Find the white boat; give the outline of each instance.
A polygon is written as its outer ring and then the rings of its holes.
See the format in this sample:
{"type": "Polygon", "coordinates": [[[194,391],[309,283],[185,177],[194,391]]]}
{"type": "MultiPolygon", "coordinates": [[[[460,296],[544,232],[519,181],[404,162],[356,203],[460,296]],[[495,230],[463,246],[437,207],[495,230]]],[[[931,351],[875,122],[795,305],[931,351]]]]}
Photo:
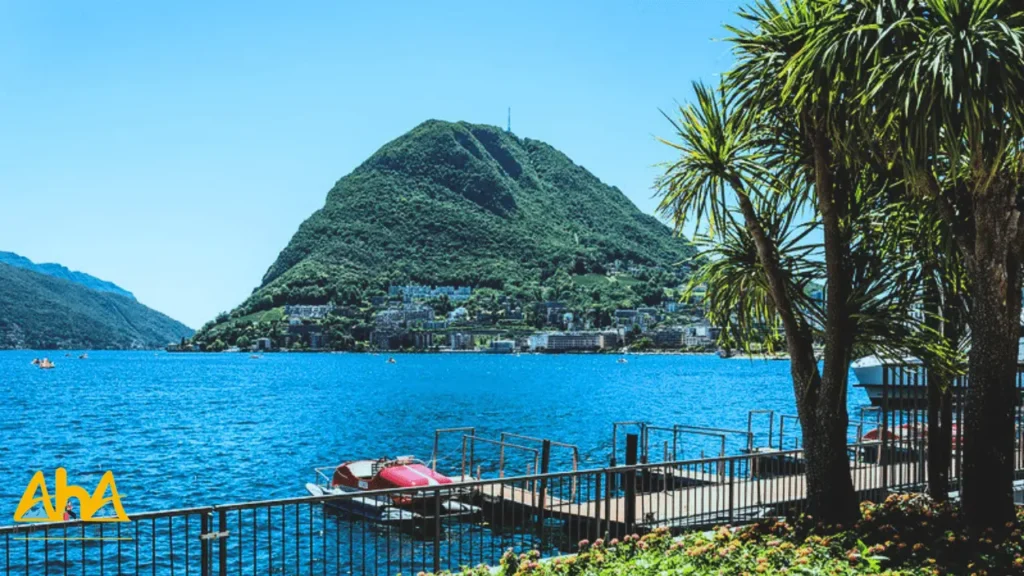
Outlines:
{"type": "MultiPolygon", "coordinates": [[[[884,357],[876,355],[859,358],[850,364],[856,379],[854,386],[863,388],[872,404],[879,407],[886,403],[891,406],[922,407],[927,404],[927,387],[921,360],[913,356],[893,357],[884,357]],[[888,383],[888,390],[883,390],[883,381],[888,383]]],[[[1018,362],[1018,372],[1024,368],[1024,347],[1019,347],[1018,362]]]]}
{"type": "Polygon", "coordinates": [[[913,376],[920,372],[922,364],[920,360],[914,357],[908,356],[901,358],[883,358],[877,355],[873,355],[858,359],[850,365],[857,380],[856,387],[863,388],[872,404],[880,407],[885,399],[893,403],[898,400],[904,400],[914,404],[927,401],[927,389],[923,382],[921,386],[905,386],[897,384],[906,381],[913,382],[913,376]],[[889,382],[888,391],[883,390],[883,381],[889,382]],[[883,375],[884,371],[888,371],[888,375],[883,375]]]}

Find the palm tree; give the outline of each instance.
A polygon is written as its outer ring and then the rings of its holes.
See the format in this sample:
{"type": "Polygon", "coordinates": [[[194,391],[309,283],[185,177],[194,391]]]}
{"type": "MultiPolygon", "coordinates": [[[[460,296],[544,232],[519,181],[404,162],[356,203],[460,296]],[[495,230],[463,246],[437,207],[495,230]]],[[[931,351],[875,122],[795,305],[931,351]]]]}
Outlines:
{"type": "Polygon", "coordinates": [[[668,166],[658,185],[662,198],[659,211],[671,216],[679,230],[691,219],[706,223],[710,241],[719,245],[696,278],[707,283],[713,316],[726,326],[726,337],[748,338],[755,327],[773,330],[777,320],[785,335],[807,462],[808,505],[813,514],[827,522],[847,523],[859,513],[846,455],[846,385],[824,387],[813,349],[812,306],[803,289],[806,284],[791,256],[802,249],[788,238],[790,220],[807,196],[802,185],[781,179],[768,168],[771,154],[761,146],[763,135],[751,116],[738,109],[725,88],[713,91],[699,84],[695,86],[696,104],[680,108],[680,121],[673,121],[678,142],[665,141],[680,152],[680,160],[668,166]]]}
{"type": "Polygon", "coordinates": [[[849,368],[854,353],[896,349],[924,330],[910,313],[912,303],[920,302],[923,270],[906,246],[908,238],[901,228],[886,226],[906,185],[892,158],[896,139],[871,122],[874,113],[861,102],[865,73],[859,68],[872,49],[861,41],[862,30],[849,31],[836,42],[832,38],[852,13],[837,0],[793,0],[779,4],[760,0],[741,13],[750,28],[730,28],[738,62],[717,92],[697,85],[695,104],[681,108],[675,127],[680,158],[657,184],[663,196],[660,208],[681,227],[689,218],[707,222],[712,258],[699,276],[708,283],[716,283],[720,309],[712,305],[729,338],[751,337],[751,326],[773,326],[775,317],[786,338],[805,447],[809,504],[816,516],[827,522],[845,523],[859,514],[846,453],[848,414],[846,404],[849,368]],[[810,210],[813,228],[824,238],[811,265],[803,242],[793,243],[793,213],[810,210]],[[803,289],[810,273],[825,284],[824,307],[807,301],[803,289]],[[824,366],[820,371],[810,347],[816,339],[824,342],[824,366]]]}
{"type": "Polygon", "coordinates": [[[789,182],[807,182],[794,188],[805,191],[814,211],[823,240],[821,255],[825,268],[825,304],[821,335],[826,350],[820,381],[811,381],[802,389],[805,407],[800,415],[805,434],[808,459],[808,498],[824,511],[825,519],[843,523],[858,515],[845,449],[846,443],[848,373],[858,332],[857,303],[867,292],[858,294],[857,279],[864,280],[861,291],[873,282],[862,274],[872,269],[870,258],[859,261],[851,256],[857,251],[855,222],[870,222],[861,218],[861,212],[886,185],[866,172],[860,159],[846,152],[861,135],[846,127],[851,106],[844,93],[844,76],[828,74],[819,63],[806,64],[804,58],[817,38],[818,30],[829,25],[841,7],[838,3],[819,0],[794,0],[776,5],[768,0],[760,0],[741,15],[752,24],[749,28],[731,28],[738,64],[726,78],[741,93],[740,107],[749,114],[756,114],[777,172],[789,182]],[[840,486],[837,497],[811,485],[811,477],[840,486]]]}
{"type": "Polygon", "coordinates": [[[1024,261],[1024,216],[1021,211],[1021,142],[1024,137],[1024,15],[1021,3],[1007,0],[923,0],[911,3],[888,0],[858,0],[823,37],[818,52],[822,54],[836,46],[858,46],[862,106],[895,143],[898,153],[892,158],[903,166],[910,189],[931,202],[950,231],[970,287],[969,321],[971,345],[968,364],[970,382],[965,412],[962,499],[966,520],[976,528],[999,527],[1013,519],[1012,480],[1013,476],[1015,381],[1021,309],[1021,266],[1024,261]]]}

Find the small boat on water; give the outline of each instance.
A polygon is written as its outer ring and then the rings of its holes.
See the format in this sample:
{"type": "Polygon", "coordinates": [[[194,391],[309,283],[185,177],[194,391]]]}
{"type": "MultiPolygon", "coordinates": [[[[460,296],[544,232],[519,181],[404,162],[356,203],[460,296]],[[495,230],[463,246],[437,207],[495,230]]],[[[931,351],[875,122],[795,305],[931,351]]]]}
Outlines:
{"type": "Polygon", "coordinates": [[[397,362],[394,357],[389,357],[389,360],[388,358],[387,363],[392,364],[396,364],[397,362]]]}
{"type": "Polygon", "coordinates": [[[83,360],[88,359],[88,354],[86,353],[84,353],[79,356],[79,359],[83,360]]]}
{"type": "Polygon", "coordinates": [[[56,365],[47,358],[43,358],[38,364],[39,369],[53,369],[56,365]]]}
{"type": "Polygon", "coordinates": [[[367,459],[348,461],[334,467],[316,468],[317,483],[306,483],[306,490],[312,495],[325,497],[387,489],[408,488],[410,491],[383,495],[371,493],[364,497],[340,498],[323,503],[327,507],[385,524],[398,524],[419,532],[430,529],[437,509],[442,517],[469,517],[481,512],[479,507],[461,502],[456,499],[464,493],[452,479],[429,468],[425,463],[410,456],[401,456],[396,458],[367,459]],[[451,490],[423,490],[424,487],[452,485],[451,490]]]}
{"type": "Polygon", "coordinates": [[[620,357],[617,361],[617,363],[621,364],[625,364],[629,362],[628,361],[626,358],[622,358],[620,357]]]}

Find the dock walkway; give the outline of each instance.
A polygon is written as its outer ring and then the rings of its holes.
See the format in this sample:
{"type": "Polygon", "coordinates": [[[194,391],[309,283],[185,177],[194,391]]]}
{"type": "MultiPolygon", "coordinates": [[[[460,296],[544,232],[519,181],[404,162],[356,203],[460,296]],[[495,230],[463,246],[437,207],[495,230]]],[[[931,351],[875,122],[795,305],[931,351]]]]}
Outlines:
{"type": "MultiPolygon", "coordinates": [[[[806,477],[803,473],[753,479],[733,477],[714,472],[653,468],[652,472],[663,477],[682,479],[693,484],[683,487],[671,482],[663,482],[660,490],[637,492],[634,498],[631,523],[643,528],[696,526],[768,516],[785,513],[789,507],[803,502],[806,496],[806,477]]],[[[622,496],[580,502],[549,493],[544,496],[543,511],[545,516],[575,523],[625,524],[631,511],[627,509],[627,499],[622,496]]],[[[851,475],[855,489],[863,498],[879,498],[886,486],[921,484],[926,478],[923,462],[882,465],[862,463],[852,464],[851,475]]],[[[538,484],[518,486],[503,483],[478,486],[476,492],[492,501],[514,505],[529,513],[538,514],[542,507],[538,484]]]]}

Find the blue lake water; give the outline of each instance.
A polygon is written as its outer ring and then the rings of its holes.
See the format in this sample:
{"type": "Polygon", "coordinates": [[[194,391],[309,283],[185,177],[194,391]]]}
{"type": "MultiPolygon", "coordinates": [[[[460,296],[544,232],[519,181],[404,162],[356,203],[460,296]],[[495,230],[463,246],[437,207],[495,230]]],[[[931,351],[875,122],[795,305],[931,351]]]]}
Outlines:
{"type": "MultiPolygon", "coordinates": [[[[544,437],[580,446],[584,468],[605,466],[610,457],[612,421],[644,420],[661,425],[684,424],[746,429],[749,409],[772,409],[779,413],[795,413],[787,361],[721,360],[714,356],[634,355],[623,365],[613,355],[507,356],[472,354],[400,355],[389,365],[386,356],[347,354],[275,354],[252,360],[247,354],[174,354],[146,352],[90,352],[86,361],[51,352],[0,352],[0,525],[9,524],[21,494],[35,471],[42,469],[51,483],[54,468],[66,467],[70,482],[93,487],[104,470],[112,470],[127,513],[304,495],[303,484],[313,479],[312,468],[352,458],[412,454],[426,460],[431,455],[434,428],[475,425],[478,435],[494,438],[502,431],[544,437]],[[54,370],[39,370],[30,360],[46,355],[58,364],[54,370]]],[[[685,437],[679,457],[698,458],[702,451],[716,455],[718,439],[685,437]]],[[[451,434],[442,441],[440,469],[456,470],[461,457],[459,436],[451,434]]],[[[497,449],[479,446],[475,456],[487,473],[497,461],[497,449]]],[[[850,387],[851,413],[869,401],[861,389],[850,387]]],[[[525,472],[525,458],[511,454],[508,475],[525,472]]],[[[660,454],[665,438],[653,434],[651,452],[660,454]]],[[[739,449],[744,441],[738,436],[730,439],[730,453],[739,449]]],[[[565,455],[558,454],[552,467],[567,466],[565,455]]],[[[757,425],[762,444],[767,422],[757,425]]]]}

